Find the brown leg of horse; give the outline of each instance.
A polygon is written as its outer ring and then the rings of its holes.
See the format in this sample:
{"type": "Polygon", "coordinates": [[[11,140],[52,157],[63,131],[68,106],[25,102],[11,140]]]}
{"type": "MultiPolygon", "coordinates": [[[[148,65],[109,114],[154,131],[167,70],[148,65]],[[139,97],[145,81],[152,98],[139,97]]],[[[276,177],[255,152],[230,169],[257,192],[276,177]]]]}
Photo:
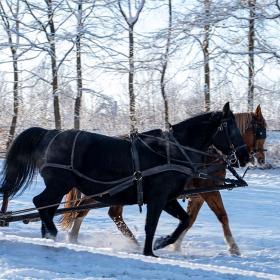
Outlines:
{"type": "MultiPolygon", "coordinates": [[[[89,209],[85,209],[85,210],[78,212],[76,217],[74,219],[73,225],[70,232],[69,231],[68,237],[69,241],[73,243],[76,243],[78,239],[78,236],[81,225],[83,221],[83,220],[88,213],[89,211],[89,209]]],[[[92,199],[88,199],[85,197],[74,206],[83,205],[84,205],[96,202],[92,199]]]]}
{"type": "Polygon", "coordinates": [[[220,194],[220,192],[212,192],[210,193],[201,194],[201,195],[207,203],[210,208],[215,214],[220,222],[221,222],[223,229],[225,241],[228,243],[229,247],[229,252],[233,255],[240,255],[240,252],[238,247],[234,239],[229,226],[229,222],[227,214],[223,204],[222,198],[220,194]]]}
{"type": "Polygon", "coordinates": [[[113,221],[116,225],[123,235],[131,240],[138,246],[139,246],[139,244],[135,237],[124,221],[122,215],[123,211],[123,207],[121,205],[117,205],[115,206],[111,206],[109,209],[108,214],[113,221]]]}
{"type": "Polygon", "coordinates": [[[173,245],[174,246],[174,250],[179,251],[181,251],[181,247],[182,241],[187,232],[192,226],[193,225],[202,206],[204,202],[204,199],[200,196],[192,196],[194,197],[190,197],[188,200],[187,212],[189,216],[189,224],[188,228],[184,231],[173,245]]]}
{"type": "Polygon", "coordinates": [[[68,237],[69,241],[73,243],[76,243],[78,239],[78,236],[81,225],[86,215],[88,214],[89,210],[85,210],[81,212],[79,212],[79,213],[76,217],[74,221],[73,225],[70,232],[69,231],[68,237]]]}

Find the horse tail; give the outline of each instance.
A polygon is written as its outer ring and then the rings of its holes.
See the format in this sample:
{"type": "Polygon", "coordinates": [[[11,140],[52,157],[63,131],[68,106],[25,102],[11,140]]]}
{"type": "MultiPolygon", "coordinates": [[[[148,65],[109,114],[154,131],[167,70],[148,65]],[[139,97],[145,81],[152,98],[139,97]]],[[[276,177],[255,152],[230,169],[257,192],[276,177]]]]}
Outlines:
{"type": "MultiPolygon", "coordinates": [[[[81,193],[78,189],[74,188],[73,188],[66,194],[65,199],[65,205],[64,203],[65,208],[67,208],[77,206],[78,202],[79,202],[81,197],[81,193]]],[[[77,212],[73,211],[69,212],[64,213],[59,221],[60,225],[62,229],[66,230],[71,228],[77,215],[77,212]]]]}
{"type": "Polygon", "coordinates": [[[35,152],[38,145],[45,135],[48,130],[41,128],[37,127],[33,127],[24,131],[16,137],[9,149],[7,153],[3,168],[2,175],[0,191],[0,196],[4,196],[12,197],[20,191],[20,194],[24,192],[25,190],[30,184],[34,176],[36,168],[36,163],[35,152]]]}

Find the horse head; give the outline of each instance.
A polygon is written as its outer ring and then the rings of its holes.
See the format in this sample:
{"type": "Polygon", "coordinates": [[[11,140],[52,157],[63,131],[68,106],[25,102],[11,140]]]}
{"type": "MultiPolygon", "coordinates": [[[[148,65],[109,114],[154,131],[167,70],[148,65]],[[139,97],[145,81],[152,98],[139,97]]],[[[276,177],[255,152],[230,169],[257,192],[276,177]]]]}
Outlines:
{"type": "Polygon", "coordinates": [[[237,124],[240,130],[245,143],[247,145],[248,151],[250,155],[250,160],[253,164],[256,158],[259,164],[264,164],[265,162],[264,146],[266,137],[266,122],[262,114],[261,107],[262,106],[258,105],[255,112],[245,113],[239,113],[235,114],[237,124]]]}
{"type": "Polygon", "coordinates": [[[218,117],[218,122],[219,124],[217,129],[212,138],[213,142],[212,144],[219,150],[224,154],[228,156],[230,163],[235,164],[238,159],[241,166],[245,166],[249,161],[249,155],[247,147],[242,137],[239,129],[236,122],[235,117],[230,108],[229,102],[227,102],[223,108],[222,114],[216,114],[216,123],[218,117]]]}
{"type": "Polygon", "coordinates": [[[262,165],[263,164],[265,163],[265,157],[264,150],[265,152],[264,146],[266,138],[266,122],[262,114],[261,107],[262,106],[258,105],[254,114],[252,123],[255,140],[254,139],[253,143],[247,144],[250,150],[250,153],[254,155],[257,159],[258,163],[262,165]]]}

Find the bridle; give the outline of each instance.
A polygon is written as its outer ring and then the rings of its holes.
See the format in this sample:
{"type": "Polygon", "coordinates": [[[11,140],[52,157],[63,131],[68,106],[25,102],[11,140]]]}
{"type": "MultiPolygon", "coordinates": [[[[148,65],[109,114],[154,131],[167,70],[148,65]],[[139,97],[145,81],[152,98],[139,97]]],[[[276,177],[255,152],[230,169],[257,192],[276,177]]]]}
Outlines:
{"type": "Polygon", "coordinates": [[[239,161],[236,154],[238,150],[248,146],[245,144],[239,146],[235,146],[232,142],[229,135],[229,129],[227,124],[227,120],[228,122],[229,118],[223,118],[220,125],[217,129],[212,138],[213,140],[219,132],[224,132],[226,139],[230,152],[226,157],[225,161],[229,164],[227,165],[235,165],[237,162],[239,166],[239,161]]]}
{"type": "Polygon", "coordinates": [[[250,156],[253,158],[255,157],[257,152],[264,152],[267,150],[265,149],[261,149],[257,147],[257,141],[260,140],[265,140],[267,135],[266,132],[266,127],[265,127],[263,122],[257,120],[255,119],[257,118],[253,117],[251,122],[254,140],[253,138],[253,148],[250,152],[250,156]]]}

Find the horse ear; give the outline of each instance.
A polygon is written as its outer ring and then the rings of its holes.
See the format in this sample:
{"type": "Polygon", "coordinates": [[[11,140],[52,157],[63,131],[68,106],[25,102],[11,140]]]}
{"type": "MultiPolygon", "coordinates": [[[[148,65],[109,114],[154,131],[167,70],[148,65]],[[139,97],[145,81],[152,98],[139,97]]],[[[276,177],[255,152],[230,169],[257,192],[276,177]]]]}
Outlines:
{"type": "Polygon", "coordinates": [[[223,116],[226,117],[229,115],[230,111],[230,106],[228,101],[224,106],[223,109],[223,116]]]}
{"type": "Polygon", "coordinates": [[[257,118],[258,119],[262,119],[263,117],[260,104],[259,104],[256,109],[255,114],[257,118]]]}

